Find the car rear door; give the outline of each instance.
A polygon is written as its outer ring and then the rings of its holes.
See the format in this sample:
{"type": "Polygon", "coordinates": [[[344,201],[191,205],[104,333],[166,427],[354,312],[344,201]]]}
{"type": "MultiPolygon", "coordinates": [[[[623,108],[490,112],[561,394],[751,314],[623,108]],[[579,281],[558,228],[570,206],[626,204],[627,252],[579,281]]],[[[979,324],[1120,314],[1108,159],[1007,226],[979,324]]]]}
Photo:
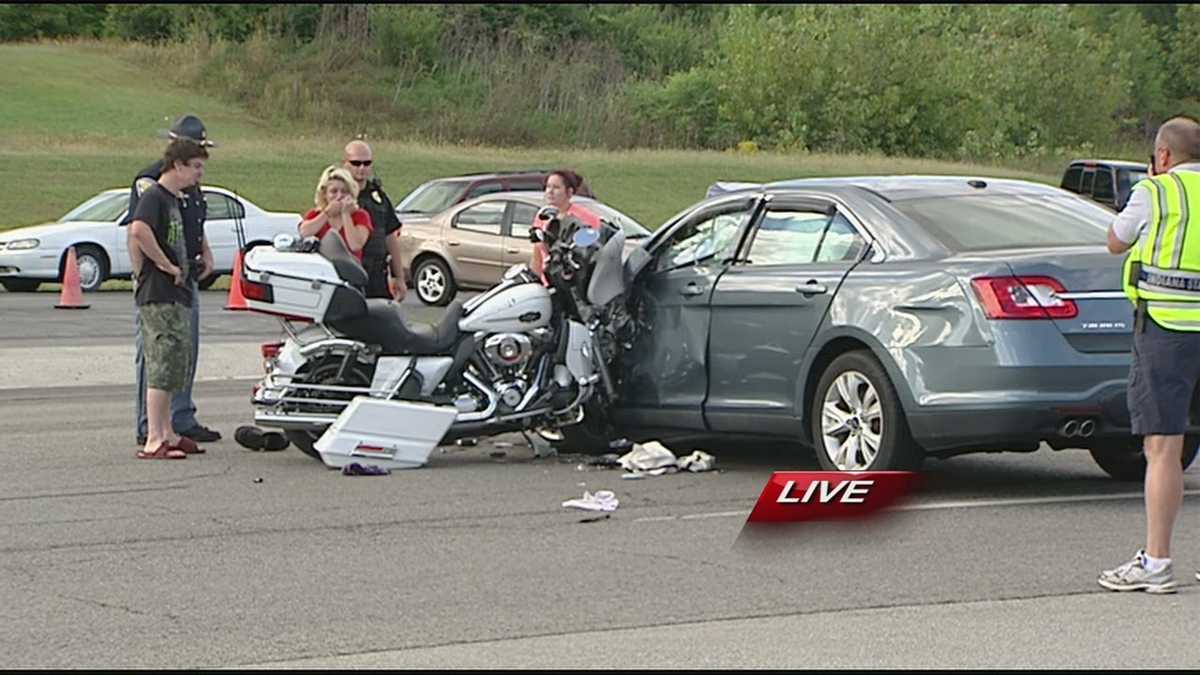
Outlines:
{"type": "Polygon", "coordinates": [[[769,201],[736,262],[721,274],[711,298],[711,324],[709,346],[709,389],[704,408],[706,419],[713,431],[785,433],[799,433],[801,421],[795,414],[803,357],[846,274],[860,260],[866,248],[866,238],[830,200],[814,197],[790,197],[769,201]]]}
{"type": "Polygon", "coordinates": [[[538,210],[537,206],[518,201],[510,201],[506,217],[505,235],[503,241],[503,257],[505,269],[515,264],[529,263],[532,259],[533,245],[529,238],[529,235],[533,220],[538,210]]]}
{"type": "Polygon", "coordinates": [[[705,429],[702,409],[707,390],[708,351],[710,298],[720,273],[731,263],[747,227],[761,200],[758,196],[723,201],[682,219],[655,245],[649,262],[638,276],[631,296],[631,305],[636,323],[633,347],[624,361],[623,419],[635,424],[687,429],[705,429]]]}
{"type": "Polygon", "coordinates": [[[456,260],[458,281],[472,285],[490,285],[496,283],[503,274],[502,229],[507,203],[501,199],[481,202],[461,210],[451,218],[451,227],[446,230],[446,248],[456,260]]]}
{"type": "MultiPolygon", "coordinates": [[[[232,270],[237,244],[237,227],[234,216],[244,219],[245,210],[240,203],[219,192],[204,190],[203,192],[207,207],[206,219],[204,229],[213,256],[215,269],[221,272],[228,272],[232,270]]],[[[242,221],[247,230],[247,243],[250,239],[249,224],[242,221]]]]}

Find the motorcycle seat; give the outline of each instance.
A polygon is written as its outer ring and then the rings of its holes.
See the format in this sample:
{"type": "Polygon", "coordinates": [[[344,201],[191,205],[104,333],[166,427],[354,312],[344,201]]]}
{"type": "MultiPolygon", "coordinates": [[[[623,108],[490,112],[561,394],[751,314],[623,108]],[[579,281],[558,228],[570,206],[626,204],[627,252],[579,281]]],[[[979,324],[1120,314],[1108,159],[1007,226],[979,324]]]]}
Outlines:
{"type": "Polygon", "coordinates": [[[463,313],[462,302],[455,301],[448,306],[442,320],[436,324],[423,323],[405,320],[402,305],[386,299],[367,299],[367,315],[336,323],[336,330],[353,339],[382,346],[382,355],[448,355],[459,336],[458,323],[463,313]]]}

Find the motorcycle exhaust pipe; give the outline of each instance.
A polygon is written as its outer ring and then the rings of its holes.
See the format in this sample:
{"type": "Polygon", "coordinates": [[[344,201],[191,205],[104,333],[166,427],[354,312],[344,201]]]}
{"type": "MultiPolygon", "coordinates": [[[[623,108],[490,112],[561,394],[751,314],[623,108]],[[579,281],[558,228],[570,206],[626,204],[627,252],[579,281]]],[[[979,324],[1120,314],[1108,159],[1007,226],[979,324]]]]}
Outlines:
{"type": "Polygon", "coordinates": [[[1072,419],[1064,423],[1060,430],[1060,434],[1069,438],[1075,437],[1078,433],[1080,424],[1076,420],[1072,419]]]}
{"type": "Polygon", "coordinates": [[[1080,422],[1078,429],[1078,436],[1085,438],[1090,437],[1093,435],[1095,428],[1095,424],[1092,420],[1088,419],[1080,422]]]}

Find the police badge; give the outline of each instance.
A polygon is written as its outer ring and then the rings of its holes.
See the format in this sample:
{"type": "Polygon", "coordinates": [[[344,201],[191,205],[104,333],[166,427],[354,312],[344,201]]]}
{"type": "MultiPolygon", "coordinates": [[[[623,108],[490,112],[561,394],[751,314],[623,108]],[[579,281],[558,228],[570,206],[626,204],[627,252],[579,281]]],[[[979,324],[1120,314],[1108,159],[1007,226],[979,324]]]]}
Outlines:
{"type": "Polygon", "coordinates": [[[382,204],[382,199],[378,191],[379,190],[376,190],[372,192],[372,197],[377,203],[382,204]]]}
{"type": "Polygon", "coordinates": [[[142,196],[144,192],[154,185],[156,182],[153,178],[147,177],[141,177],[136,180],[135,187],[138,197],[142,196]]]}

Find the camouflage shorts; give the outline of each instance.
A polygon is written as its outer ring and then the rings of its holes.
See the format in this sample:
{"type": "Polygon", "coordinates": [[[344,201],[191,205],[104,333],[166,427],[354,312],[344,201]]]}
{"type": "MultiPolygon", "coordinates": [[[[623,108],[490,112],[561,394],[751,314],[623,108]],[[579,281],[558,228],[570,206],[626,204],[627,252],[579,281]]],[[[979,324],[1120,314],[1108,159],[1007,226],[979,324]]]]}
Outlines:
{"type": "Polygon", "coordinates": [[[157,303],[140,306],[144,346],[147,387],[173,393],[181,391],[185,388],[190,365],[191,353],[190,308],[174,303],[157,303]]]}

